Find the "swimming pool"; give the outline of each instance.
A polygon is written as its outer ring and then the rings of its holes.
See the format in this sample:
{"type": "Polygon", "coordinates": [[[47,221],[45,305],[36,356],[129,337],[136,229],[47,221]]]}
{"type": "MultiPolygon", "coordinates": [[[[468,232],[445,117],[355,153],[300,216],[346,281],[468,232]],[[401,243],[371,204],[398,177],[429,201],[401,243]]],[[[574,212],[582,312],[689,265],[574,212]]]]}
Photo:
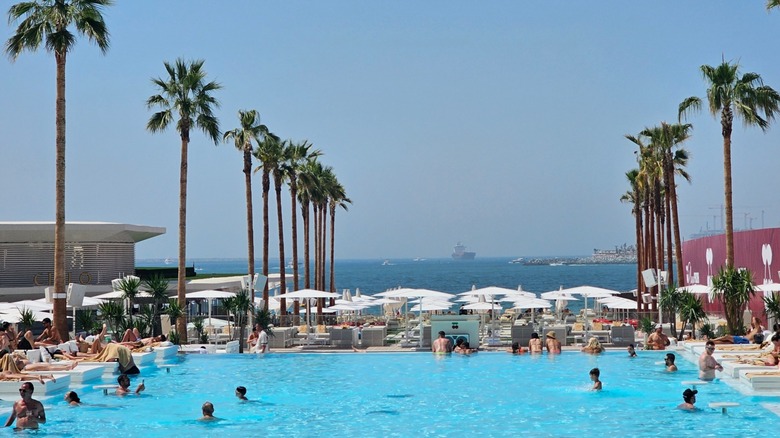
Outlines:
{"type": "Polygon", "coordinates": [[[679,358],[679,373],[664,373],[660,353],[639,352],[639,357],[630,360],[625,352],[614,351],[597,357],[568,351],[559,356],[514,356],[504,353],[481,352],[472,356],[435,356],[429,353],[368,354],[334,353],[247,355],[189,355],[178,360],[179,366],[169,369],[145,369],[132,384],[133,389],[142,377],[148,389],[140,396],[116,397],[91,388],[96,382],[77,390],[86,405],[72,409],[58,397],[44,401],[49,422],[41,428],[44,434],[58,436],[165,436],[176,435],[273,436],[496,436],[514,432],[528,432],[538,436],[655,436],[662,432],[679,436],[752,436],[778,430],[780,418],[759,405],[776,399],[742,396],[722,382],[699,387],[698,404],[703,410],[692,413],[675,410],[685,388],[680,381],[697,379],[694,365],[679,358]],[[215,404],[215,415],[224,420],[207,424],[197,422],[201,404],[207,400],[215,404]],[[735,401],[742,404],[725,415],[705,406],[714,401],[735,401]],[[591,392],[588,371],[599,366],[604,387],[602,392],[591,392]],[[236,385],[247,386],[249,403],[241,403],[233,396],[236,385]]]}

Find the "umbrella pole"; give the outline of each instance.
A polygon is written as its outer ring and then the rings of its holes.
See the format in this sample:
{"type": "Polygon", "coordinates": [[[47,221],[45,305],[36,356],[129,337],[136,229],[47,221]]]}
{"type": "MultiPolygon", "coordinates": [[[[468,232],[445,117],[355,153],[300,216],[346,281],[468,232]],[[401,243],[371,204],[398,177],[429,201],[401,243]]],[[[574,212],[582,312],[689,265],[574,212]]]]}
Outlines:
{"type": "Polygon", "coordinates": [[[420,300],[419,307],[420,305],[419,318],[419,333],[418,344],[418,348],[422,348],[423,334],[423,322],[422,315],[423,297],[421,297],[420,300]]]}

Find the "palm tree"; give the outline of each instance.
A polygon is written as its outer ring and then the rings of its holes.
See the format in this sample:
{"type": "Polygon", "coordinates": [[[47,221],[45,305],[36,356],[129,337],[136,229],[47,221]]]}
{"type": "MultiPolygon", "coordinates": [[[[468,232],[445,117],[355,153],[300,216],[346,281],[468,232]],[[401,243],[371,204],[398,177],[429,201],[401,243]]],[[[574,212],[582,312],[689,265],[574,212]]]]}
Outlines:
{"type": "Polygon", "coordinates": [[[346,192],[342,184],[338,181],[334,174],[333,179],[333,183],[329,188],[329,209],[331,221],[330,232],[330,292],[336,292],[335,279],[335,218],[337,206],[347,211],[348,209],[347,205],[353,202],[346,196],[346,192]]]}
{"type": "Polygon", "coordinates": [[[744,329],[743,312],[754,295],[755,291],[753,287],[752,274],[748,269],[736,269],[727,265],[725,268],[721,267],[718,274],[712,280],[712,288],[717,294],[716,299],[723,304],[728,333],[735,335],[744,335],[744,329]]]}
{"type": "Polygon", "coordinates": [[[235,316],[235,323],[239,328],[239,353],[244,353],[244,338],[248,315],[251,315],[254,307],[248,290],[243,289],[234,296],[223,300],[223,303],[226,309],[235,316]]]}
{"type": "Polygon", "coordinates": [[[56,139],[55,228],[54,259],[54,289],[56,293],[53,307],[54,325],[60,334],[68,334],[65,292],[65,196],[66,96],[65,79],[67,54],[75,45],[76,37],[68,28],[73,24],[77,33],[85,36],[99,47],[102,53],[106,53],[109,47],[109,33],[102,15],[103,7],[112,5],[112,0],[41,0],[35,1],[21,2],[12,6],[8,11],[9,23],[22,19],[14,34],[6,43],[5,50],[13,62],[24,50],[35,51],[44,43],[47,50],[54,53],[56,66],[56,98],[55,109],[56,139]]]}
{"type": "MultiPolygon", "coordinates": [[[[280,280],[279,284],[280,296],[283,297],[287,290],[286,279],[286,262],[284,243],[284,232],[283,223],[282,200],[281,194],[283,181],[287,174],[289,155],[291,152],[291,139],[281,143],[281,148],[278,153],[276,166],[272,170],[274,185],[277,216],[277,224],[280,268],[280,280]]],[[[280,315],[285,326],[287,323],[286,318],[287,312],[286,299],[280,298],[280,315]]]]}
{"type": "Polygon", "coordinates": [[[310,248],[310,218],[312,199],[317,190],[317,176],[321,165],[316,158],[306,161],[300,169],[298,173],[299,178],[296,185],[298,190],[298,200],[300,204],[301,214],[303,222],[304,234],[304,288],[311,288],[311,280],[310,263],[311,259],[310,248]]]}
{"type": "Polygon", "coordinates": [[[677,262],[677,272],[681,274],[677,285],[682,286],[684,282],[681,275],[683,271],[683,264],[681,250],[681,241],[679,228],[678,205],[676,191],[675,174],[690,182],[690,177],[684,169],[687,164],[688,154],[684,149],[678,148],[680,144],[689,138],[692,125],[688,124],[670,124],[662,122],[660,126],[645,129],[639,134],[650,139],[650,144],[659,160],[661,177],[664,189],[663,194],[666,207],[665,209],[667,238],[667,253],[666,258],[669,265],[667,269],[669,277],[669,285],[674,284],[674,270],[672,266],[673,259],[671,251],[673,246],[675,251],[674,257],[677,262]],[[674,234],[674,245],[672,245],[672,234],[674,234]]]}
{"type": "MultiPolygon", "coordinates": [[[[239,110],[238,115],[240,126],[223,134],[223,141],[234,140],[235,147],[242,152],[243,158],[243,172],[245,175],[247,218],[248,248],[248,272],[250,279],[254,278],[255,269],[254,252],[253,214],[252,199],[251,177],[252,171],[251,166],[252,152],[254,148],[254,144],[259,144],[269,133],[268,128],[259,122],[259,115],[256,110],[239,110]]],[[[252,302],[254,299],[254,287],[252,287],[250,293],[252,302]]]]}
{"type": "MultiPolygon", "coordinates": [[[[218,120],[213,114],[213,109],[219,106],[218,101],[212,96],[213,92],[221,88],[219,84],[213,81],[205,83],[206,72],[203,68],[204,60],[187,62],[178,58],[174,64],[164,63],[168,76],[166,80],[160,78],[151,80],[158,88],[160,93],[149,97],[147,104],[148,108],[159,107],[161,111],[154,113],[147,124],[147,129],[154,133],[163,131],[175,120],[176,128],[181,140],[179,215],[179,240],[177,290],[178,303],[181,308],[186,308],[185,264],[186,260],[186,209],[187,187],[187,158],[190,139],[190,129],[199,128],[217,145],[220,133],[218,120]]],[[[187,342],[186,323],[185,318],[178,318],[176,322],[181,341],[187,342]]]]}
{"type": "MultiPolygon", "coordinates": [[[[291,218],[292,238],[291,242],[292,250],[292,256],[294,291],[299,289],[297,222],[298,174],[307,162],[320,156],[322,151],[310,149],[314,146],[305,140],[303,142],[289,145],[290,149],[288,154],[287,175],[288,185],[291,197],[291,218]]],[[[299,307],[297,300],[295,306],[296,311],[299,307]]],[[[298,315],[297,310],[293,315],[298,315]]]]}
{"type": "Polygon", "coordinates": [[[128,276],[118,281],[118,290],[122,291],[122,298],[128,301],[128,308],[127,310],[130,323],[132,325],[132,316],[135,298],[139,294],[140,290],[141,281],[139,277],[132,276],[128,276]]]}
{"type": "Polygon", "coordinates": [[[771,11],[771,9],[780,7],[780,0],[767,0],[766,6],[766,10],[771,11]]]}
{"type": "MultiPolygon", "coordinates": [[[[269,252],[269,213],[268,200],[270,189],[270,177],[272,172],[277,168],[282,160],[283,143],[278,137],[272,136],[268,136],[261,142],[253,153],[254,157],[261,163],[255,170],[256,173],[260,170],[262,177],[263,219],[263,275],[267,277],[269,270],[268,262],[269,252]]],[[[264,309],[268,309],[268,284],[266,281],[263,291],[263,305],[264,309]]],[[[280,262],[280,275],[284,279],[284,263],[282,259],[280,262]]],[[[286,300],[281,300],[282,307],[283,309],[286,300]]]]}
{"type": "MultiPolygon", "coordinates": [[[[642,236],[642,198],[638,180],[639,174],[639,169],[633,169],[625,174],[631,188],[632,189],[620,197],[621,202],[626,202],[632,204],[632,208],[631,212],[635,219],[635,232],[637,263],[637,290],[641,290],[642,278],[641,270],[643,270],[642,257],[641,257],[643,245],[642,236]]],[[[637,310],[641,303],[642,293],[637,293],[637,310]]]]}
{"type": "Polygon", "coordinates": [[[686,325],[690,323],[692,326],[692,338],[695,338],[696,328],[697,324],[707,320],[707,315],[703,307],[703,304],[699,297],[689,292],[683,292],[679,304],[679,313],[682,324],[678,339],[679,340],[683,339],[686,325]]]}
{"type": "MultiPolygon", "coordinates": [[[[757,126],[766,132],[780,105],[780,95],[772,88],[764,85],[760,75],[753,73],[739,74],[739,64],[724,61],[718,66],[701,65],[700,69],[709,87],[706,92],[710,114],[716,116],[720,112],[723,141],[725,206],[726,262],[728,267],[734,267],[733,218],[731,156],[731,139],[733,119],[735,114],[741,118],[746,126],[757,126]]],[[[694,96],[686,99],[679,105],[678,117],[681,118],[691,111],[700,110],[702,102],[700,98],[694,96]]]]}
{"type": "Polygon", "coordinates": [[[144,281],[145,286],[149,289],[154,302],[153,329],[152,333],[155,336],[162,334],[161,316],[162,306],[168,299],[167,291],[169,287],[169,281],[161,275],[157,274],[144,281]]]}

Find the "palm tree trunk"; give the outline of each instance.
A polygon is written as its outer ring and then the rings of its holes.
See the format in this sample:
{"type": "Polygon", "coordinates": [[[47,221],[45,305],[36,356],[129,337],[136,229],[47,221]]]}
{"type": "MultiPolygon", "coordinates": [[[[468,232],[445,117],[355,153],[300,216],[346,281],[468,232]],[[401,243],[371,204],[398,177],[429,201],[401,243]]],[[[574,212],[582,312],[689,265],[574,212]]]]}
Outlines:
{"type": "Polygon", "coordinates": [[[292,255],[293,269],[293,276],[294,292],[299,289],[298,249],[297,228],[297,181],[295,173],[291,172],[290,177],[291,211],[291,227],[292,231],[291,236],[292,255]]]}
{"type": "Polygon", "coordinates": [[[733,117],[730,105],[725,105],[722,114],[722,125],[724,165],[725,213],[726,261],[727,267],[734,267],[733,216],[732,191],[731,158],[731,138],[733,117]]]}
{"type": "Polygon", "coordinates": [[[304,232],[304,288],[309,290],[311,286],[310,257],[310,217],[309,202],[307,201],[301,203],[301,213],[303,222],[304,232]]]}
{"type": "Polygon", "coordinates": [[[336,207],[333,203],[330,208],[331,221],[330,232],[330,292],[334,293],[336,292],[335,281],[335,244],[334,240],[335,238],[335,219],[336,207]]]}
{"type": "Polygon", "coordinates": [[[676,187],[673,176],[673,180],[671,186],[671,202],[675,252],[675,257],[677,266],[678,282],[679,287],[685,286],[685,281],[683,273],[684,272],[684,268],[681,250],[681,241],[679,225],[678,206],[677,204],[676,187]]]}
{"type": "Polygon", "coordinates": [[[67,314],[65,295],[66,291],[65,252],[65,199],[66,143],[66,73],[65,69],[66,63],[66,53],[55,53],[56,67],[56,113],[55,117],[56,129],[56,138],[55,142],[56,152],[55,164],[56,170],[55,193],[55,231],[54,254],[54,288],[55,296],[53,310],[54,319],[53,324],[63,340],[68,339],[67,314]]]}
{"type": "MultiPolygon", "coordinates": [[[[279,286],[280,296],[284,297],[286,290],[286,269],[284,245],[284,235],[281,191],[282,187],[281,175],[276,172],[274,174],[274,180],[277,209],[278,237],[279,243],[280,275],[280,281],[279,286]]],[[[287,313],[286,305],[286,301],[283,297],[280,301],[280,314],[282,318],[283,327],[287,325],[286,317],[287,313]]]]}
{"type": "MultiPolygon", "coordinates": [[[[269,229],[268,200],[270,188],[270,179],[269,172],[263,167],[262,176],[262,186],[263,208],[263,275],[267,278],[269,271],[268,259],[269,253],[269,229]]],[[[263,290],[263,310],[268,310],[268,283],[266,280],[263,290]]]]}
{"type": "MultiPolygon", "coordinates": [[[[179,305],[186,313],[186,285],[185,281],[186,245],[186,211],[187,189],[188,152],[189,130],[183,129],[181,137],[180,185],[179,226],[178,270],[177,277],[177,296],[179,305]]],[[[177,319],[176,326],[177,332],[180,337],[180,342],[187,343],[186,318],[182,317],[177,319]]]]}
{"type": "Polygon", "coordinates": [[[643,270],[642,243],[642,214],[640,201],[638,195],[638,191],[634,191],[634,195],[635,203],[634,207],[635,225],[636,252],[637,256],[637,310],[641,309],[642,297],[642,276],[641,271],[643,270]]]}
{"type": "MultiPolygon", "coordinates": [[[[656,201],[655,205],[656,209],[655,214],[656,224],[655,228],[656,238],[656,249],[655,254],[657,259],[656,262],[656,273],[664,267],[663,258],[663,225],[662,221],[663,215],[663,206],[660,195],[660,188],[658,183],[656,180],[656,201]]],[[[656,287],[657,292],[656,299],[654,302],[653,310],[658,310],[658,305],[661,295],[661,280],[659,274],[658,283],[656,287]]]]}
{"type": "Polygon", "coordinates": [[[321,268],[320,272],[321,278],[321,290],[325,291],[327,286],[326,285],[326,275],[327,249],[326,245],[327,239],[327,200],[321,206],[321,268]]]}
{"type": "Polygon", "coordinates": [[[667,271],[667,286],[670,286],[674,284],[674,264],[672,250],[673,250],[672,231],[671,208],[671,198],[668,189],[667,190],[664,197],[665,201],[665,221],[666,247],[667,271]]]}
{"type": "Polygon", "coordinates": [[[255,266],[254,253],[253,218],[252,193],[251,175],[251,144],[249,148],[244,147],[243,160],[243,172],[245,175],[246,195],[247,215],[248,261],[248,273],[250,277],[250,299],[253,304],[254,302],[255,293],[253,284],[255,266]]]}

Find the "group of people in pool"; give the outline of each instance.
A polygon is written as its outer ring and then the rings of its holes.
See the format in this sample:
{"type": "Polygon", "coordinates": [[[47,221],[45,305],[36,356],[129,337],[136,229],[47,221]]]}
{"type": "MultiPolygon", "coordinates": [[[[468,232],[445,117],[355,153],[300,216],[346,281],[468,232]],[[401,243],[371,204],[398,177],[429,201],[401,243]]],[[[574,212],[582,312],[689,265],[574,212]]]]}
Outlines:
{"type": "Polygon", "coordinates": [[[443,331],[438,331],[438,338],[433,341],[432,348],[433,353],[442,354],[453,353],[469,355],[478,351],[471,348],[469,342],[460,336],[453,347],[452,341],[446,337],[446,333],[443,331]]]}

